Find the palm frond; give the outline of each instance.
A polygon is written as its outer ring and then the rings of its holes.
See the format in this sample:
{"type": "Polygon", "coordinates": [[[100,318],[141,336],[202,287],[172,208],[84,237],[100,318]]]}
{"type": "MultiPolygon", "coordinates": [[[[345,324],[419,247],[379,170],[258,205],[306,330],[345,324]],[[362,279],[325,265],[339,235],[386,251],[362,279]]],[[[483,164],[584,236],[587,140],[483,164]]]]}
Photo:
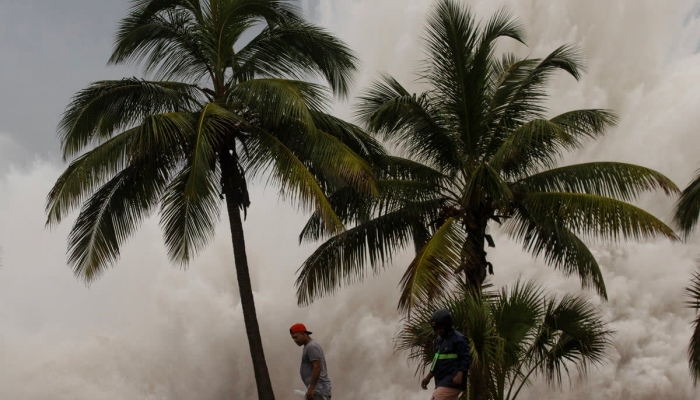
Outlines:
{"type": "Polygon", "coordinates": [[[554,72],[561,70],[566,71],[576,79],[580,79],[583,68],[583,58],[580,52],[575,46],[565,45],[558,48],[543,59],[524,59],[508,58],[508,68],[502,70],[505,75],[496,79],[498,83],[490,100],[490,111],[489,119],[493,130],[498,136],[498,131],[511,129],[531,119],[543,119],[546,110],[544,102],[548,96],[545,88],[554,72]]]}
{"type": "Polygon", "coordinates": [[[478,108],[485,93],[480,81],[471,81],[467,78],[473,74],[472,68],[484,68],[484,65],[475,65],[471,63],[479,43],[479,27],[468,7],[453,0],[443,0],[433,9],[428,18],[427,33],[425,39],[428,56],[425,77],[434,87],[435,95],[442,102],[441,106],[446,112],[444,117],[460,139],[467,154],[472,154],[475,149],[471,147],[477,137],[477,132],[471,132],[478,127],[474,117],[479,113],[478,108]]]}
{"type": "Polygon", "coordinates": [[[77,207],[97,188],[105,183],[135,159],[157,155],[162,162],[172,165],[181,160],[183,148],[187,146],[188,136],[194,121],[193,115],[188,113],[167,113],[165,114],[152,114],[145,117],[140,125],[114,136],[73,161],[57,180],[47,197],[47,225],[56,225],[69,213],[77,207]]]}
{"type": "Polygon", "coordinates": [[[657,218],[645,211],[633,205],[618,200],[596,195],[589,194],[554,192],[526,193],[520,203],[533,215],[540,219],[545,217],[561,221],[561,224],[571,231],[588,237],[616,241],[622,238],[639,240],[662,236],[675,241],[680,240],[673,230],[657,218]]]}
{"type": "MultiPolygon", "coordinates": [[[[594,139],[598,138],[604,134],[606,130],[617,125],[619,119],[612,111],[601,109],[582,109],[580,110],[575,110],[563,113],[551,119],[552,122],[564,128],[569,135],[580,140],[587,138],[594,139]]],[[[573,142],[571,149],[576,149],[580,146],[579,142],[573,142]]]]}
{"type": "Polygon", "coordinates": [[[233,114],[214,103],[209,103],[199,114],[195,125],[192,130],[191,149],[184,167],[170,184],[162,199],[161,224],[164,231],[164,239],[171,261],[183,265],[187,264],[192,256],[203,249],[213,237],[215,226],[220,214],[219,191],[220,186],[214,166],[218,165],[215,150],[221,147],[224,133],[233,125],[238,122],[233,114]]]}
{"type": "Polygon", "coordinates": [[[464,334],[470,342],[473,361],[470,373],[470,387],[477,385],[495,398],[515,399],[523,387],[531,383],[532,375],[544,374],[549,384],[560,383],[571,364],[584,373],[590,366],[604,362],[611,347],[611,333],[596,307],[581,297],[568,295],[558,299],[544,292],[540,286],[531,281],[525,282],[517,281],[513,287],[483,294],[469,293],[454,293],[440,298],[433,302],[418,304],[404,322],[396,338],[396,350],[409,352],[409,360],[418,362],[418,371],[430,364],[434,351],[435,334],[428,322],[432,313],[437,309],[445,308],[452,312],[455,328],[464,334]]]}
{"type": "Polygon", "coordinates": [[[410,159],[388,155],[375,160],[375,164],[380,171],[378,175],[387,179],[409,180],[413,180],[425,182],[436,185],[446,182],[449,178],[447,175],[427,165],[410,159]]]}
{"type": "MultiPolygon", "coordinates": [[[[308,210],[317,210],[322,216],[322,222],[328,231],[334,234],[343,231],[345,228],[342,222],[335,213],[318,181],[306,165],[294,152],[275,136],[261,129],[255,129],[255,135],[246,141],[246,154],[242,161],[244,167],[253,175],[268,173],[268,181],[276,185],[281,196],[288,198],[295,204],[304,207],[308,210]]],[[[346,168],[353,168],[347,164],[346,168]]]]}
{"type": "Polygon", "coordinates": [[[515,367],[524,355],[524,348],[533,341],[538,324],[544,316],[544,305],[542,301],[544,294],[542,287],[531,281],[524,282],[516,281],[512,288],[508,289],[504,287],[489,302],[494,321],[497,334],[503,341],[503,359],[505,370],[515,367]]]}
{"type": "Polygon", "coordinates": [[[458,163],[458,144],[455,139],[442,124],[436,110],[431,107],[430,102],[425,94],[418,97],[409,93],[399,82],[389,75],[382,75],[380,80],[373,83],[371,87],[360,96],[356,114],[360,121],[364,123],[370,131],[379,134],[381,138],[395,144],[413,159],[429,163],[435,163],[442,169],[455,167],[458,163]]]}
{"type": "MultiPolygon", "coordinates": [[[[212,53],[207,54],[207,49],[214,47],[201,22],[201,16],[194,15],[190,10],[181,7],[185,2],[166,1],[163,7],[154,7],[150,10],[135,9],[120,22],[116,37],[114,49],[109,61],[110,64],[132,64],[143,63],[144,73],[149,74],[154,73],[156,79],[166,79],[181,78],[197,81],[205,76],[214,77],[215,60],[212,53]]],[[[145,7],[156,4],[155,1],[145,7]]]]}
{"type": "Polygon", "coordinates": [[[674,222],[680,227],[681,231],[686,238],[693,232],[700,216],[700,170],[698,170],[694,178],[682,192],[680,197],[677,201],[674,208],[674,222]]]}
{"type": "Polygon", "coordinates": [[[125,167],[128,159],[127,155],[135,136],[139,134],[140,127],[136,127],[115,136],[73,161],[59,177],[47,196],[46,207],[47,217],[46,226],[53,226],[58,224],[72,211],[76,208],[98,187],[102,185],[125,167]]]}
{"type": "Polygon", "coordinates": [[[542,255],[545,262],[557,269],[561,269],[566,275],[576,274],[580,280],[583,288],[595,288],[599,295],[607,300],[607,293],[602,273],[596,259],[584,242],[564,225],[559,219],[531,214],[526,208],[518,207],[513,218],[506,223],[505,230],[515,240],[523,243],[523,250],[531,254],[535,257],[542,255]]]}
{"type": "Polygon", "coordinates": [[[583,139],[596,136],[603,133],[604,129],[614,123],[614,117],[605,110],[579,110],[566,113],[549,120],[539,119],[533,119],[519,126],[508,135],[490,159],[490,163],[496,170],[501,171],[507,176],[517,178],[538,172],[543,168],[554,168],[556,164],[561,158],[565,150],[574,150],[581,147],[583,139]]]}
{"type": "MultiPolygon", "coordinates": [[[[346,226],[350,226],[365,223],[377,216],[392,212],[411,205],[442,198],[435,190],[434,184],[420,180],[397,180],[392,179],[375,181],[378,193],[374,195],[360,192],[351,186],[344,186],[329,195],[329,201],[337,214],[346,226]]],[[[299,237],[300,242],[305,241],[314,241],[329,237],[333,234],[327,231],[321,221],[321,215],[317,210],[311,216],[302,230],[299,237]]],[[[420,224],[414,224],[414,240],[421,240],[417,235],[424,235],[424,230],[420,224]]],[[[416,248],[422,248],[421,244],[416,248]]]]}
{"type": "Polygon", "coordinates": [[[351,149],[354,152],[369,162],[373,163],[382,158],[387,157],[387,152],[379,141],[359,127],[334,116],[330,114],[315,110],[310,110],[315,126],[320,130],[336,138],[351,149]]]}
{"type": "Polygon", "coordinates": [[[384,264],[390,261],[395,253],[410,244],[412,239],[412,230],[416,221],[420,221],[435,214],[435,210],[443,204],[444,200],[439,199],[408,205],[400,209],[381,215],[335,236],[323,243],[299,268],[296,282],[298,303],[309,304],[317,298],[334,292],[343,285],[349,285],[364,279],[368,266],[376,275],[384,264]]]}
{"type": "Polygon", "coordinates": [[[461,227],[457,218],[449,218],[436,231],[412,261],[401,280],[401,294],[399,302],[399,309],[403,311],[409,311],[417,304],[427,302],[444,292],[455,279],[455,272],[461,264],[463,243],[466,239],[466,233],[461,227]]]}
{"type": "Polygon", "coordinates": [[[614,162],[593,162],[550,169],[521,179],[518,184],[530,192],[569,192],[593,194],[617,199],[628,202],[635,200],[644,192],[648,191],[661,190],[667,195],[675,194],[680,191],[671,180],[659,172],[637,165],[614,162]]]}
{"type": "Polygon", "coordinates": [[[499,209],[508,209],[513,200],[513,194],[507,183],[503,180],[498,172],[488,164],[484,163],[478,166],[469,176],[464,188],[464,192],[465,204],[476,206],[482,199],[487,198],[499,209]]]}
{"type": "Polygon", "coordinates": [[[176,82],[153,82],[132,78],[127,79],[95,82],[75,95],[70,105],[63,115],[58,128],[64,159],[78,153],[90,144],[108,139],[116,131],[129,128],[141,123],[144,118],[150,115],[169,112],[191,111],[199,104],[200,99],[194,86],[176,82]]]}
{"type": "Polygon", "coordinates": [[[700,272],[695,272],[689,285],[686,289],[686,295],[687,297],[686,306],[696,311],[696,315],[692,324],[693,332],[688,347],[688,357],[691,375],[693,380],[693,383],[696,384],[700,378],[700,315],[698,315],[698,311],[700,311],[700,272]]]}
{"type": "Polygon", "coordinates": [[[290,121],[300,121],[308,132],[313,132],[315,128],[315,121],[312,111],[323,111],[327,104],[329,99],[325,88],[320,85],[306,82],[272,78],[268,79],[259,79],[243,82],[237,85],[230,91],[229,102],[236,105],[240,104],[247,111],[253,115],[261,124],[269,129],[279,129],[290,121]]]}
{"type": "Polygon", "coordinates": [[[159,163],[158,157],[144,158],[132,163],[118,173],[108,182],[103,185],[85,202],[71,231],[68,239],[69,249],[68,262],[73,268],[75,275],[88,282],[97,278],[104,270],[118,259],[120,252],[120,247],[155,206],[169,178],[168,162],[159,163]]]}
{"type": "Polygon", "coordinates": [[[535,354],[543,359],[540,369],[549,384],[554,383],[561,386],[564,371],[568,376],[568,369],[567,364],[574,364],[581,374],[585,374],[590,365],[603,363],[607,358],[607,354],[612,344],[611,338],[612,332],[606,326],[599,311],[587,300],[579,296],[567,294],[560,300],[550,299],[547,304],[544,322],[544,328],[534,342],[535,354]]]}
{"type": "Polygon", "coordinates": [[[356,68],[357,59],[353,52],[342,42],[331,35],[324,29],[302,21],[296,21],[292,23],[285,23],[267,28],[237,53],[238,64],[234,69],[233,81],[241,82],[260,77],[285,77],[297,79],[315,75],[323,77],[330,85],[334,92],[343,99],[348,95],[356,68]]]}

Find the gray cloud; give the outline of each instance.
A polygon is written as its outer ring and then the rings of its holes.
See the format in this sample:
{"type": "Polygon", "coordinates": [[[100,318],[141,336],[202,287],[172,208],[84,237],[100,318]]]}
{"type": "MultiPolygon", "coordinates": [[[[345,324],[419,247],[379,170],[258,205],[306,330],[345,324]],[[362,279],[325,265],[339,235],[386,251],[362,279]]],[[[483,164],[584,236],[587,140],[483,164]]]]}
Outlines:
{"type": "MultiPolygon", "coordinates": [[[[72,94],[93,80],[133,75],[133,71],[104,68],[115,24],[127,3],[85,1],[0,3],[4,31],[0,43],[5,55],[0,78],[0,147],[0,243],[4,248],[0,282],[0,398],[30,399],[191,399],[252,398],[254,388],[226,226],[221,224],[216,241],[185,272],[168,265],[156,220],[148,221],[124,248],[122,262],[89,288],[74,279],[65,264],[65,240],[70,221],[51,233],[43,228],[43,199],[63,166],[55,162],[54,124],[72,94]],[[24,169],[11,168],[11,156],[25,153],[24,169]]],[[[501,47],[540,57],[566,41],[581,44],[589,61],[589,72],[579,84],[562,75],[554,81],[552,111],[586,107],[610,107],[620,112],[621,122],[608,136],[567,160],[616,160],[639,163],[659,170],[684,186],[700,161],[696,131],[700,74],[698,4],[684,0],[672,3],[644,0],[603,1],[471,1],[476,12],[483,17],[506,3],[521,18],[529,31],[529,48],[504,41],[501,47]]],[[[383,274],[302,309],[295,306],[293,286],[294,272],[313,247],[296,245],[296,236],[305,219],[288,205],[278,201],[273,188],[254,187],[252,209],[245,224],[258,310],[268,363],[279,399],[290,398],[301,385],[297,372],[300,350],[288,339],[287,327],[298,320],[307,323],[325,348],[337,399],[428,399],[402,354],[393,354],[392,338],[400,321],[395,310],[398,283],[406,256],[383,274]]],[[[523,398],[590,398],[612,399],[695,398],[684,355],[693,314],[682,308],[682,294],[700,250],[697,234],[687,245],[653,242],[638,244],[593,244],[604,271],[611,301],[600,305],[617,333],[611,362],[591,372],[587,381],[574,378],[570,388],[552,393],[539,382],[523,398]]],[[[421,58],[418,39],[429,0],[357,0],[337,2],[307,0],[304,4],[314,18],[337,33],[359,52],[364,66],[357,86],[365,86],[377,71],[390,72],[405,83],[412,80],[411,68],[421,58]]],[[[518,276],[537,279],[555,293],[579,290],[577,279],[568,279],[521,252],[519,246],[498,235],[496,251],[489,253],[496,267],[495,284],[510,284],[518,276]]],[[[651,195],[639,204],[668,219],[671,200],[651,195]]],[[[350,116],[350,107],[338,105],[338,114],[350,116]]]]}

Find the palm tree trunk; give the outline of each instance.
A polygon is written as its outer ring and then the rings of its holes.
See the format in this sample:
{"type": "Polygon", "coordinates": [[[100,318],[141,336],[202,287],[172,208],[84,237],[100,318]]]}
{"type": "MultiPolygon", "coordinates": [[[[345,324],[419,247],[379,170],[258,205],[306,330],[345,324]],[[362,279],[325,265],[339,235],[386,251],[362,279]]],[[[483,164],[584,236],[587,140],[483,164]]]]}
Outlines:
{"type": "Polygon", "coordinates": [[[465,270],[467,287],[475,292],[479,292],[486,277],[487,264],[485,248],[486,236],[486,224],[478,223],[468,227],[466,249],[468,255],[468,261],[465,270]]]}
{"type": "Polygon", "coordinates": [[[240,212],[241,205],[248,206],[247,192],[245,188],[245,179],[234,160],[235,155],[225,151],[220,154],[220,159],[222,175],[222,186],[227,208],[231,233],[237,279],[238,283],[245,326],[249,344],[259,400],[274,400],[274,394],[264,354],[263,346],[257,318],[246,252],[243,227],[240,212]]]}
{"type": "MultiPolygon", "coordinates": [[[[467,289],[476,293],[480,293],[483,284],[486,277],[487,264],[485,248],[486,242],[486,231],[487,219],[472,217],[471,221],[467,222],[467,234],[466,249],[468,256],[468,260],[465,269],[467,289]]],[[[490,398],[489,387],[489,380],[488,371],[486,371],[478,365],[473,365],[469,373],[468,400],[485,400],[490,398]]]]}

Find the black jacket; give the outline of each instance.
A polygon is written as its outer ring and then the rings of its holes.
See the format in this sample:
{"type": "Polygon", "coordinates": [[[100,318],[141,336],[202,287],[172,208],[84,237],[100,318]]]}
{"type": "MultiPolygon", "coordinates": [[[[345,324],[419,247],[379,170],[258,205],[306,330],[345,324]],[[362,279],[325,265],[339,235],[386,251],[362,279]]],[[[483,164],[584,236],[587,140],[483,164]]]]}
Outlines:
{"type": "Polygon", "coordinates": [[[463,391],[466,390],[468,373],[472,360],[470,349],[470,344],[467,338],[457,331],[452,329],[444,338],[440,337],[436,340],[434,358],[430,370],[434,376],[436,387],[444,387],[457,388],[463,391]],[[455,386],[452,382],[458,371],[463,371],[463,377],[461,385],[455,386]]]}

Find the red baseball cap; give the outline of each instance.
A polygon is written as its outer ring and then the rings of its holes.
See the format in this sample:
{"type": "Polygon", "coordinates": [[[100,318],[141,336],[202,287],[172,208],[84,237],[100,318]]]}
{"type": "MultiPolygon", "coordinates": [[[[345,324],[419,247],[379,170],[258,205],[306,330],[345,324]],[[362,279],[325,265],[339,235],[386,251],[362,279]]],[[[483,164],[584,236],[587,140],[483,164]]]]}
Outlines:
{"type": "Polygon", "coordinates": [[[302,333],[311,334],[313,333],[308,331],[304,324],[300,323],[296,323],[290,327],[290,333],[302,333]]]}

